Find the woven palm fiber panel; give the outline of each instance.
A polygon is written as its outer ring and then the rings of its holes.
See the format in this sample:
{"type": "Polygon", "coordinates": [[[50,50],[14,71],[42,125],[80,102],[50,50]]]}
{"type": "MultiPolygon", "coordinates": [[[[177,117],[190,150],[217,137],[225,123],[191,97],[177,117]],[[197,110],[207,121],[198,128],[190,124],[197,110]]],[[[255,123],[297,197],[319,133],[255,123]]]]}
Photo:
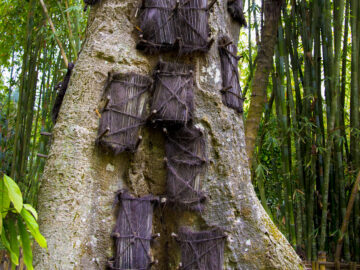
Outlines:
{"type": "Polygon", "coordinates": [[[73,62],[68,64],[67,72],[62,82],[58,84],[56,88],[59,88],[59,91],[56,97],[52,110],[52,119],[53,123],[56,123],[58,116],[64,97],[66,93],[67,89],[74,66],[73,62]]]}
{"type": "Polygon", "coordinates": [[[218,228],[210,230],[205,231],[193,232],[189,228],[185,227],[181,227],[178,234],[177,239],[180,245],[181,251],[181,263],[180,270],[219,270],[223,269],[223,265],[224,245],[226,237],[223,231],[218,228]]]}
{"type": "Polygon", "coordinates": [[[110,269],[123,270],[143,270],[150,269],[152,264],[152,260],[150,256],[150,245],[152,238],[152,229],[153,207],[157,200],[157,198],[151,195],[146,196],[139,198],[134,197],[126,191],[123,190],[118,193],[115,203],[119,205],[119,210],[115,227],[111,236],[115,239],[115,245],[116,253],[113,259],[109,261],[108,265],[110,269]]]}
{"type": "Polygon", "coordinates": [[[221,91],[222,95],[222,100],[225,105],[236,110],[237,112],[242,113],[243,111],[243,101],[241,88],[239,82],[238,65],[239,57],[235,54],[237,54],[237,49],[236,45],[232,44],[231,40],[227,37],[221,37],[218,42],[221,61],[221,65],[222,85],[223,87],[221,91]]]}
{"type": "Polygon", "coordinates": [[[242,26],[247,26],[247,23],[244,15],[243,6],[243,0],[229,0],[228,3],[228,10],[232,18],[236,21],[242,26]]]}
{"type": "Polygon", "coordinates": [[[206,198],[201,189],[201,176],[203,176],[206,166],[207,161],[206,154],[206,145],[204,137],[201,131],[194,127],[184,127],[177,130],[173,130],[167,133],[167,137],[165,146],[167,169],[167,197],[168,201],[176,206],[187,209],[197,211],[201,211],[203,208],[203,204],[206,198]]]}
{"type": "Polygon", "coordinates": [[[114,153],[118,154],[124,151],[128,151],[135,152],[139,141],[138,133],[140,126],[144,125],[147,117],[146,112],[146,106],[148,98],[148,91],[151,90],[152,79],[148,77],[131,73],[125,74],[118,73],[114,74],[110,74],[104,90],[104,96],[105,104],[101,115],[96,143],[105,149],[114,153]]]}
{"type": "Polygon", "coordinates": [[[192,66],[178,63],[159,62],[155,70],[154,94],[152,100],[151,110],[152,114],[150,118],[153,122],[161,123],[165,125],[183,125],[189,122],[192,118],[194,106],[193,101],[194,94],[193,93],[193,73],[192,66]]]}
{"type": "Polygon", "coordinates": [[[88,5],[92,5],[91,6],[96,4],[100,2],[102,0],[84,0],[85,5],[84,10],[85,12],[87,9],[88,5]]]}
{"type": "Polygon", "coordinates": [[[190,53],[196,51],[200,51],[207,52],[213,41],[208,39],[210,33],[208,23],[210,4],[208,7],[207,0],[144,0],[140,9],[140,20],[138,29],[140,40],[137,45],[137,49],[146,51],[152,53],[171,50],[178,49],[181,54],[186,53],[190,53]]]}

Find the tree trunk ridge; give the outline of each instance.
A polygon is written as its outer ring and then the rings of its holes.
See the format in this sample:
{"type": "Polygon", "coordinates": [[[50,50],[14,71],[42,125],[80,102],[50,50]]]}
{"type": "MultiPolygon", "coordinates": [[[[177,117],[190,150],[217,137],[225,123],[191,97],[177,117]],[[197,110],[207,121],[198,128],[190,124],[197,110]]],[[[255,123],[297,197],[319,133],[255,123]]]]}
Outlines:
{"type": "MultiPolygon", "coordinates": [[[[130,0],[104,0],[98,5],[91,8],[87,29],[87,36],[75,66],[53,134],[53,141],[43,176],[39,197],[40,229],[48,241],[48,252],[36,247],[34,269],[106,269],[107,259],[113,256],[113,241],[110,234],[115,224],[115,210],[112,206],[115,192],[122,188],[127,188],[134,194],[139,196],[151,193],[157,195],[165,194],[166,174],[164,163],[164,137],[162,132],[146,127],[140,131],[143,139],[136,154],[125,153],[115,157],[105,154],[95,146],[99,119],[96,113],[108,72],[134,72],[144,75],[150,75],[160,57],[145,55],[135,49],[136,38],[133,30],[136,23],[135,12],[138,2],[130,0]]],[[[162,234],[152,250],[153,255],[160,263],[152,269],[176,269],[179,262],[179,249],[170,238],[171,232],[176,232],[181,225],[191,225],[196,231],[216,226],[224,227],[228,233],[225,249],[223,269],[302,269],[301,262],[294,251],[266,214],[257,198],[252,185],[246,152],[242,116],[223,105],[221,99],[220,59],[215,41],[209,53],[189,56],[182,58],[185,62],[196,63],[195,108],[195,125],[204,130],[209,160],[206,176],[202,180],[203,189],[208,197],[204,212],[197,213],[161,208],[155,209],[153,230],[162,234]]],[[[226,1],[218,1],[211,12],[209,22],[214,40],[225,33],[237,41],[239,28],[234,24],[226,10],[226,1]]],[[[180,60],[175,54],[159,55],[164,60],[180,60]]]]}

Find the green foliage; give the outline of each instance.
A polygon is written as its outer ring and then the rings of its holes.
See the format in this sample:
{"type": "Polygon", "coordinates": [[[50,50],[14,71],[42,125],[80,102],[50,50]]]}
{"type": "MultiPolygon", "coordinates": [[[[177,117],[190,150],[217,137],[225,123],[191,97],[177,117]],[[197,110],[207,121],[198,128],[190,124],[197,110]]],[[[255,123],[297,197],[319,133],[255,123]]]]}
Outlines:
{"type": "Polygon", "coordinates": [[[34,238],[37,243],[43,248],[47,248],[47,244],[45,239],[41,234],[36,220],[37,218],[37,212],[30,204],[23,204],[23,200],[22,195],[18,186],[10,177],[4,174],[3,178],[0,181],[1,196],[2,198],[0,206],[2,215],[0,215],[0,222],[1,242],[8,252],[11,259],[12,265],[19,265],[20,246],[21,246],[24,254],[24,262],[28,269],[33,269],[32,262],[32,253],[30,235],[34,238]]]}
{"type": "MultiPolygon", "coordinates": [[[[0,247],[7,250],[14,266],[18,263],[20,247],[22,249],[23,259],[28,269],[32,269],[32,243],[34,239],[41,247],[46,248],[46,241],[39,231],[39,227],[36,221],[38,217],[36,209],[37,195],[40,184],[39,180],[46,160],[36,154],[48,155],[50,136],[40,136],[40,132],[51,132],[53,125],[50,114],[56,95],[54,86],[61,81],[66,69],[63,65],[57,44],[39,2],[35,0],[22,1],[2,0],[0,4],[0,36],[7,37],[0,39],[0,168],[1,175],[0,184],[0,232],[1,236],[0,247]]],[[[87,21],[87,14],[83,12],[83,0],[45,0],[47,9],[56,29],[56,34],[63,45],[67,56],[70,61],[75,61],[85,35],[85,28],[87,21]]]]}
{"type": "MultiPolygon", "coordinates": [[[[328,260],[333,260],[341,227],[346,219],[345,213],[356,174],[360,167],[359,80],[358,72],[359,62],[358,45],[360,41],[358,27],[360,18],[356,0],[340,1],[314,1],[301,0],[288,3],[283,8],[279,28],[277,46],[277,53],[274,59],[274,69],[266,92],[268,99],[260,126],[254,155],[256,159],[252,175],[256,191],[265,209],[270,209],[274,221],[294,246],[305,251],[308,260],[316,260],[318,250],[327,251],[328,260]],[[295,221],[296,238],[293,233],[293,221],[295,221]],[[275,95],[275,102],[270,101],[275,95]]],[[[353,260],[360,261],[360,205],[358,200],[350,217],[348,232],[344,238],[342,258],[346,261],[353,260]]],[[[247,65],[241,64],[242,69],[250,66],[250,59],[246,57],[247,65]]],[[[250,12],[252,21],[257,22],[256,13],[250,12]]],[[[249,33],[256,31],[255,23],[250,25],[249,33]]],[[[251,100],[251,88],[246,97],[251,100]]],[[[249,8],[253,10],[253,3],[249,8]]],[[[248,51],[254,48],[249,46],[248,51]]]]}
{"type": "Polygon", "coordinates": [[[5,174],[4,173],[3,181],[5,185],[8,192],[8,195],[10,200],[13,204],[17,212],[19,213],[22,211],[23,203],[22,195],[20,189],[14,180],[13,180],[5,174]]]}

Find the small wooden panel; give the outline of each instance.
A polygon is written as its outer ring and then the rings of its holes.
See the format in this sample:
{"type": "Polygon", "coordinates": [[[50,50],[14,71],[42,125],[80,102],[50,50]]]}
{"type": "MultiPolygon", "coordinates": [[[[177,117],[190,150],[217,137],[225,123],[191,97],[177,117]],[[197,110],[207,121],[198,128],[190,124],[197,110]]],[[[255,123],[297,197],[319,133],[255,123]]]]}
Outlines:
{"type": "Polygon", "coordinates": [[[177,63],[159,62],[155,71],[155,88],[152,100],[151,112],[152,112],[151,118],[152,122],[156,122],[165,125],[184,125],[192,119],[193,109],[193,72],[191,66],[177,63]]]}
{"type": "Polygon", "coordinates": [[[139,33],[139,41],[136,48],[151,53],[156,53],[162,51],[177,50],[182,54],[198,51],[208,51],[213,41],[209,39],[210,30],[208,25],[209,9],[207,0],[144,0],[139,13],[140,20],[137,29],[139,33]]]}
{"type": "Polygon", "coordinates": [[[167,194],[168,200],[178,206],[192,210],[202,210],[205,197],[201,190],[201,177],[204,173],[205,167],[207,161],[206,156],[206,147],[205,140],[201,131],[194,127],[185,127],[178,130],[169,132],[167,138],[165,147],[167,164],[167,194]]]}
{"type": "Polygon", "coordinates": [[[52,114],[52,120],[54,124],[56,123],[61,106],[68,87],[68,86],[74,65],[73,63],[69,63],[68,66],[66,75],[64,77],[63,81],[57,85],[55,90],[59,90],[57,95],[53,106],[51,116],[52,114]]]}
{"type": "Polygon", "coordinates": [[[243,101],[241,88],[239,82],[238,65],[239,57],[235,54],[237,54],[237,47],[232,43],[228,37],[221,37],[218,42],[219,46],[219,50],[221,61],[221,65],[222,85],[223,87],[221,91],[222,95],[222,100],[225,105],[235,110],[240,113],[244,112],[243,111],[243,101]]]}
{"type": "Polygon", "coordinates": [[[176,37],[175,17],[173,13],[175,2],[174,0],[145,0],[141,8],[139,27],[138,31],[139,31],[140,40],[137,45],[137,49],[144,50],[148,52],[153,53],[160,51],[164,51],[171,50],[176,41],[176,37]]]}
{"type": "Polygon", "coordinates": [[[221,229],[215,229],[206,231],[192,232],[189,228],[181,227],[177,239],[180,245],[181,251],[181,265],[179,268],[182,270],[219,270],[223,269],[224,246],[226,237],[224,233],[221,229]]]}
{"type": "Polygon", "coordinates": [[[97,139],[96,143],[105,149],[117,154],[126,151],[135,152],[139,141],[138,131],[140,126],[144,125],[147,117],[146,110],[146,106],[148,99],[148,92],[151,88],[152,83],[152,79],[148,77],[132,73],[126,74],[117,73],[109,75],[108,82],[105,88],[104,98],[103,98],[105,105],[101,115],[97,139]]]}
{"type": "Polygon", "coordinates": [[[180,53],[190,53],[194,51],[198,51],[207,52],[212,44],[212,40],[209,40],[209,28],[208,21],[209,13],[207,0],[179,0],[179,7],[176,25],[177,27],[177,36],[180,37],[179,47],[180,53]]]}
{"type": "Polygon", "coordinates": [[[243,0],[228,0],[228,10],[232,18],[236,21],[242,26],[247,26],[247,24],[244,13],[243,8],[243,0]]]}
{"type": "Polygon", "coordinates": [[[150,243],[152,239],[152,230],[153,208],[153,204],[158,200],[153,196],[149,195],[144,197],[138,198],[132,196],[126,191],[122,191],[118,193],[119,209],[116,225],[111,236],[115,239],[116,252],[114,260],[109,261],[109,268],[118,270],[123,269],[145,270],[150,268],[152,262],[150,254],[150,243]]]}

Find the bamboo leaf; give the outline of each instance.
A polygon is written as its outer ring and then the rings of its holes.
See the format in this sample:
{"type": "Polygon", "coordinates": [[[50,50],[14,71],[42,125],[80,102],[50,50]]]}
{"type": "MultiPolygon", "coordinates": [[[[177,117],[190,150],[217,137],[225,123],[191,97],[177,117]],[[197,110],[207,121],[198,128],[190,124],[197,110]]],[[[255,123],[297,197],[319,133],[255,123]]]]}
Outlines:
{"type": "Polygon", "coordinates": [[[33,258],[31,244],[28,231],[27,231],[25,226],[20,218],[18,218],[18,222],[19,232],[21,239],[22,248],[23,252],[23,256],[24,262],[28,270],[32,270],[34,269],[32,264],[33,258]]]}
{"type": "MultiPolygon", "coordinates": [[[[16,226],[17,228],[16,224],[12,218],[9,218],[7,222],[8,224],[7,228],[8,227],[10,239],[9,240],[11,249],[16,256],[16,260],[18,263],[19,255],[19,243],[17,237],[18,236],[16,226]]],[[[18,265],[18,264],[19,263],[15,264],[18,265]]]]}
{"type": "Polygon", "coordinates": [[[9,197],[15,208],[18,213],[20,213],[23,207],[23,200],[22,195],[20,189],[13,179],[12,179],[8,176],[4,174],[4,182],[7,188],[9,197]]]}
{"type": "Polygon", "coordinates": [[[5,228],[3,227],[1,234],[1,239],[2,243],[5,247],[8,252],[9,252],[11,261],[13,264],[18,265],[18,258],[14,252],[12,250],[9,242],[5,234],[5,228]]]}

